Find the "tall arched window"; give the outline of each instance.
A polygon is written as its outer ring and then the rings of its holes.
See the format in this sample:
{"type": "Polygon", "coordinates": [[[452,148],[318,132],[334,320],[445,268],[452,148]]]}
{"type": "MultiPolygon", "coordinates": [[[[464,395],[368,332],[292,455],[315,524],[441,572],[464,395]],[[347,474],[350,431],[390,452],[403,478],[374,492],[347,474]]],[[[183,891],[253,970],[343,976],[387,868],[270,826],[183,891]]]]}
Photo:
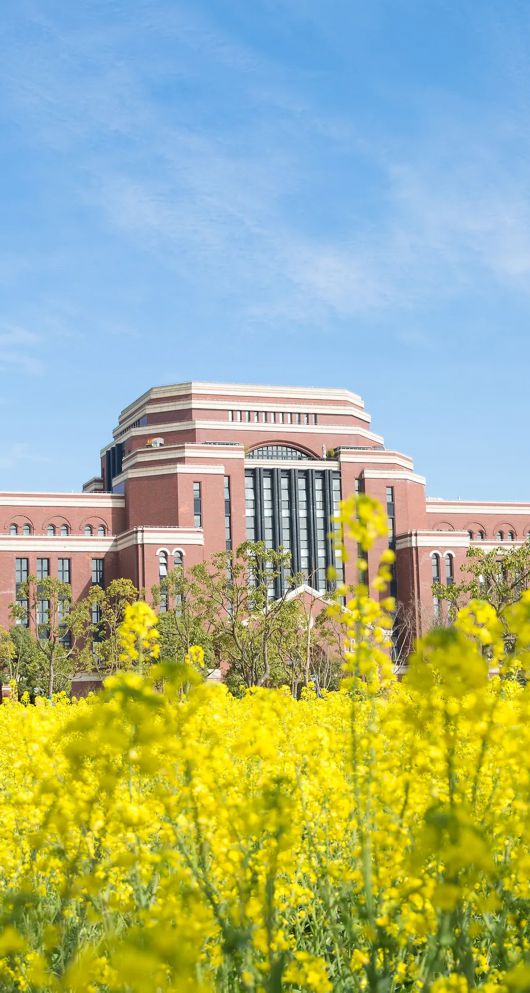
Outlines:
{"type": "Polygon", "coordinates": [[[168,596],[167,585],[165,582],[168,572],[168,553],[163,550],[158,553],[159,561],[159,581],[161,585],[160,598],[160,612],[166,612],[168,608],[168,596]]]}
{"type": "Polygon", "coordinates": [[[446,585],[451,586],[454,582],[454,556],[450,553],[446,553],[444,557],[445,563],[445,569],[446,585]]]}
{"type": "Polygon", "coordinates": [[[165,551],[159,551],[159,578],[161,579],[166,578],[168,571],[168,553],[165,551]]]}
{"type": "Polygon", "coordinates": [[[183,566],[183,555],[182,551],[175,551],[174,554],[174,567],[177,568],[182,568],[183,566]]]}
{"type": "Polygon", "coordinates": [[[441,581],[440,560],[440,556],[438,553],[434,553],[431,555],[432,569],[432,583],[438,583],[441,581]]]}
{"type": "MultiPolygon", "coordinates": [[[[441,570],[440,566],[441,564],[440,555],[437,553],[431,553],[432,580],[433,584],[441,582],[441,570]]],[[[440,601],[438,597],[433,596],[433,617],[435,625],[440,623],[440,601]]]]}
{"type": "Polygon", "coordinates": [[[18,534],[18,528],[16,524],[11,524],[9,530],[9,535],[14,536],[18,534]]]}

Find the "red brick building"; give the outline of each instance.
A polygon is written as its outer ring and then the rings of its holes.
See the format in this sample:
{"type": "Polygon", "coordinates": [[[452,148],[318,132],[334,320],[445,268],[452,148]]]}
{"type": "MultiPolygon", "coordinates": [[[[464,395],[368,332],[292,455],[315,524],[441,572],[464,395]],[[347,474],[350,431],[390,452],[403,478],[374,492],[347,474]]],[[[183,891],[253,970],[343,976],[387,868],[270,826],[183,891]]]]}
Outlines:
{"type": "MultiPolygon", "coordinates": [[[[434,607],[430,588],[434,577],[449,583],[456,577],[471,542],[486,548],[525,540],[530,530],[530,505],[448,501],[425,497],[425,479],[416,473],[411,457],[385,448],[383,437],[373,432],[361,398],[345,389],[264,387],[193,382],[151,389],[123,410],[111,441],[101,452],[101,474],[89,481],[78,494],[44,493],[0,493],[0,625],[9,625],[8,605],[16,598],[16,585],[29,574],[58,576],[71,583],[75,598],[83,594],[93,581],[103,584],[118,576],[130,577],[138,587],[149,590],[165,570],[182,561],[187,568],[223,548],[235,546],[248,537],[291,550],[294,569],[305,573],[312,588],[326,591],[326,567],[333,562],[333,550],[327,535],[329,518],[340,497],[359,490],[371,494],[387,506],[390,520],[389,541],[397,552],[394,592],[419,631],[432,621],[434,607]]],[[[356,581],[355,563],[347,563],[345,580],[356,581]]],[[[369,554],[369,573],[374,570],[380,547],[369,554]]]]}

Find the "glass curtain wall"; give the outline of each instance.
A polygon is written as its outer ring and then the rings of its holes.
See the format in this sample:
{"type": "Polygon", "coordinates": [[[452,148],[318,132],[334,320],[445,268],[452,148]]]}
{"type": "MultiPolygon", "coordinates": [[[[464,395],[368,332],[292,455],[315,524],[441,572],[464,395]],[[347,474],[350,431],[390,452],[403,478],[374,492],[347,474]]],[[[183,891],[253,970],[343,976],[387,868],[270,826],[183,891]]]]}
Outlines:
{"type": "MultiPolygon", "coordinates": [[[[327,568],[332,565],[337,569],[338,579],[342,581],[342,564],[328,535],[332,526],[330,518],[337,511],[340,498],[340,473],[329,470],[287,469],[278,468],[247,469],[245,474],[247,539],[252,541],[263,540],[268,548],[281,549],[291,552],[291,572],[302,573],[307,583],[322,592],[329,591],[335,584],[327,580],[327,568]]],[[[288,580],[287,571],[276,583],[275,595],[281,595],[288,580]]]]}

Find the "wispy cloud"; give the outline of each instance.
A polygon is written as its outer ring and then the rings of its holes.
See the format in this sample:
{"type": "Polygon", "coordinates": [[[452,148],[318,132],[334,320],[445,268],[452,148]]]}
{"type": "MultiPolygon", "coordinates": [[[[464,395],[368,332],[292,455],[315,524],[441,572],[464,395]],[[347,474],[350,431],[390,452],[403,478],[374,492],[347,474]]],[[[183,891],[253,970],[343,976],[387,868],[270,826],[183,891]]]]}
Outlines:
{"type": "Polygon", "coordinates": [[[35,452],[31,445],[25,442],[8,442],[2,449],[0,456],[0,470],[12,469],[22,462],[27,463],[37,463],[46,464],[52,461],[47,457],[35,452]]]}
{"type": "Polygon", "coordinates": [[[0,330],[0,372],[16,372],[34,376],[42,375],[44,368],[44,364],[41,358],[35,353],[39,351],[42,345],[41,337],[32,331],[25,328],[11,325],[4,325],[0,330]]]}
{"type": "MultiPolygon", "coordinates": [[[[363,132],[346,112],[327,112],[315,96],[312,101],[280,65],[229,34],[197,8],[161,2],[154,5],[136,4],[130,18],[128,4],[114,3],[105,22],[76,11],[61,21],[30,5],[31,36],[7,46],[4,74],[9,99],[30,118],[40,141],[65,155],[82,158],[83,168],[69,180],[79,202],[97,211],[111,229],[137,250],[155,257],[166,271],[176,273],[180,283],[199,288],[206,278],[210,292],[226,300],[246,319],[273,322],[285,319],[301,325],[399,309],[405,312],[428,300],[445,299],[492,281],[526,295],[530,287],[530,203],[526,188],[530,149],[524,108],[507,124],[485,105],[477,115],[473,101],[454,103],[437,94],[439,124],[410,143],[364,125],[363,132]],[[337,231],[324,217],[321,225],[308,221],[314,206],[310,189],[317,169],[311,160],[324,136],[329,150],[329,183],[345,190],[343,212],[352,219],[337,231]],[[219,76],[229,89],[242,86],[246,117],[241,125],[229,114],[222,123],[199,102],[197,116],[181,97],[199,83],[206,72],[212,91],[219,76]],[[363,212],[355,195],[356,169],[377,175],[379,194],[376,213],[363,212]],[[155,98],[159,85],[172,85],[181,95],[178,109],[155,98]],[[518,139],[518,167],[511,156],[515,131],[518,139]],[[490,140],[492,130],[499,136],[495,147],[490,140]]],[[[19,363],[26,372],[38,369],[32,342],[18,348],[0,340],[0,363],[19,363]]],[[[296,17],[316,20],[318,4],[297,4],[296,17]]],[[[525,70],[522,54],[517,77],[525,70]]]]}

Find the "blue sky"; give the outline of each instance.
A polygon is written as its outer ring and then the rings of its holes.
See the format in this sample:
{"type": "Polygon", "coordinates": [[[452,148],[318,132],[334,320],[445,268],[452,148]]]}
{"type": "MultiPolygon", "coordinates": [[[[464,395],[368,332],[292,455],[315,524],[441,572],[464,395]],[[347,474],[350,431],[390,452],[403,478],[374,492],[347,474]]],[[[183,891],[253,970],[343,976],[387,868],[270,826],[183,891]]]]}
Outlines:
{"type": "Polygon", "coordinates": [[[413,455],[432,496],[530,500],[528,421],[530,334],[530,6],[522,0],[211,0],[3,0],[0,72],[0,347],[0,489],[76,489],[98,469],[98,449],[108,441],[120,409],[150,386],[190,379],[347,387],[361,394],[387,444],[413,455]]]}

